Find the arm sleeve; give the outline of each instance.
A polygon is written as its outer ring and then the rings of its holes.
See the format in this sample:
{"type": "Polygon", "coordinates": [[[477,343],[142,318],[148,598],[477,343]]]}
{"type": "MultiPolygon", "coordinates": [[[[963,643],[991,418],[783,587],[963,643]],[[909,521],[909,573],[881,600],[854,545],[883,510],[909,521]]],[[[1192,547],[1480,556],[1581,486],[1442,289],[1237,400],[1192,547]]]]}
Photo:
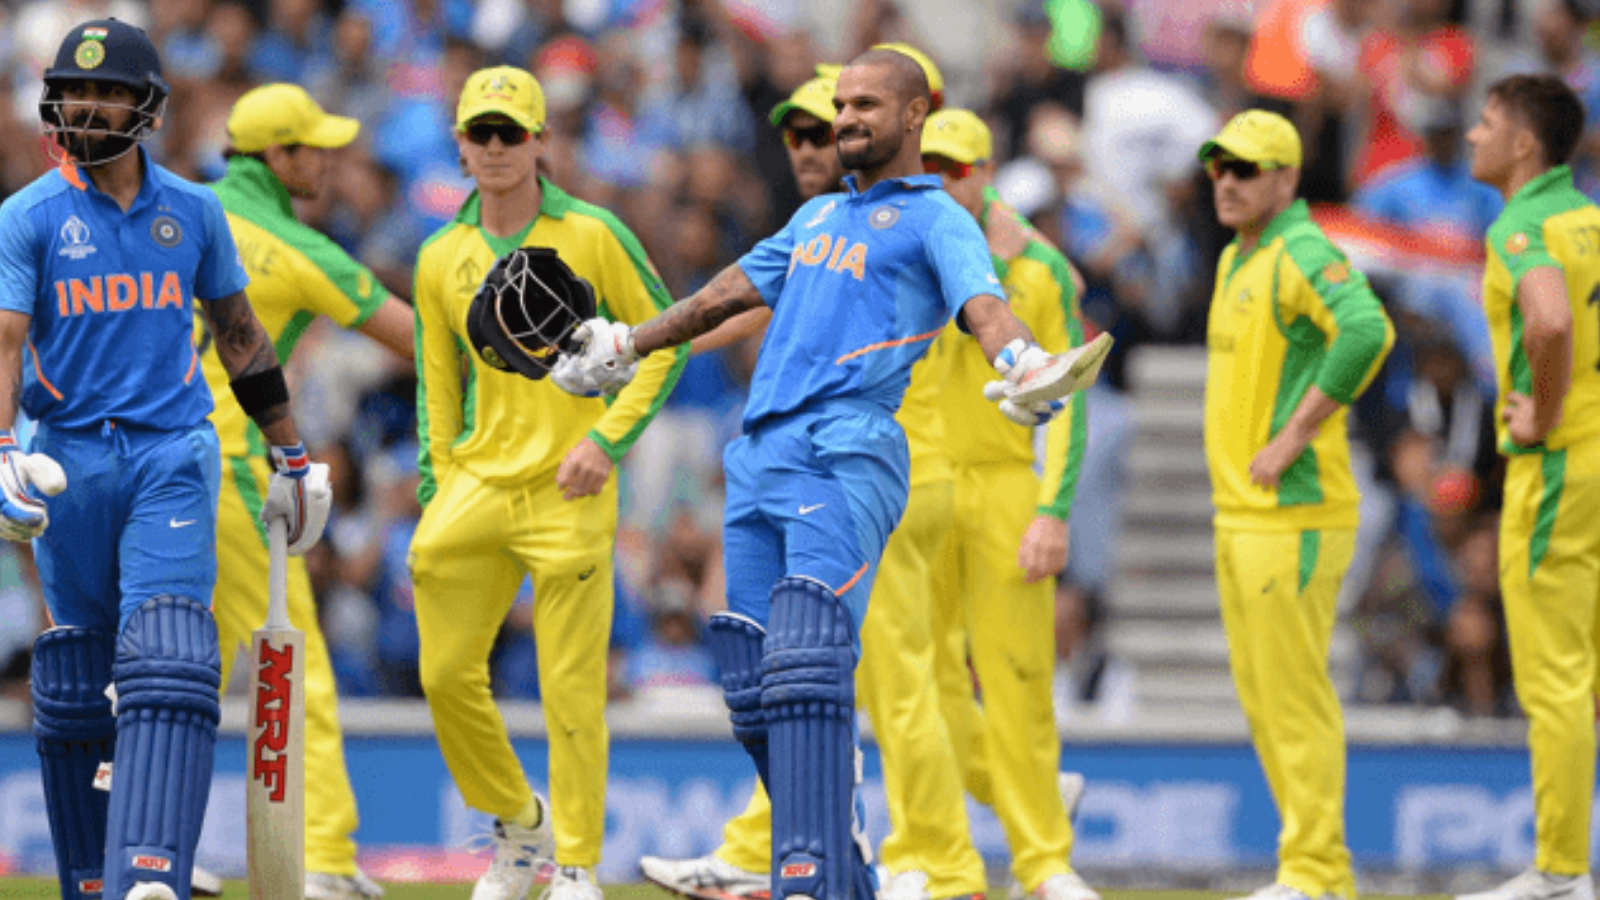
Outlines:
{"type": "MultiPolygon", "coordinates": [[[[1305,315],[1331,339],[1314,383],[1328,397],[1347,406],[1361,394],[1378,372],[1395,339],[1393,324],[1362,273],[1350,266],[1348,260],[1321,235],[1296,241],[1290,246],[1291,265],[1296,265],[1310,289],[1298,292],[1303,298],[1301,308],[1290,312],[1305,315]]],[[[1293,313],[1285,319],[1293,322],[1293,313]]]]}
{"type": "MultiPolygon", "coordinates": [[[[1014,309],[1023,316],[1043,348],[1052,353],[1060,353],[1084,342],[1084,332],[1077,309],[1077,299],[1069,270],[1063,259],[1049,266],[1031,259],[1022,259],[1011,265],[1005,285],[1014,309]]],[[[1049,424],[1046,434],[1046,450],[1036,512],[1063,520],[1068,519],[1081,473],[1088,434],[1087,397],[1079,391],[1070,398],[1066,409],[1049,424]]]]}
{"type": "Polygon", "coordinates": [[[317,233],[307,245],[300,248],[310,265],[306,266],[300,282],[304,308],[321,315],[325,315],[344,328],[354,328],[366,323],[388,297],[389,293],[372,273],[331,240],[317,233]]]}
{"type": "Polygon", "coordinates": [[[199,196],[204,218],[205,239],[194,287],[195,297],[204,300],[216,300],[244,291],[249,281],[219,199],[210,191],[201,191],[199,196]]]}
{"type": "Polygon", "coordinates": [[[793,263],[795,223],[802,216],[810,214],[813,203],[806,203],[782,229],[758,243],[742,257],[736,263],[755,286],[768,307],[775,309],[793,263]]]}
{"type": "MultiPolygon", "coordinates": [[[[621,459],[661,408],[673,389],[688,359],[690,345],[682,344],[663,352],[654,353],[642,360],[634,378],[610,403],[588,435],[615,463],[621,459]]],[[[671,304],[671,299],[637,239],[618,219],[605,212],[601,216],[610,233],[602,236],[601,260],[605,278],[601,286],[601,313],[614,320],[636,325],[653,317],[671,304]]]]}
{"type": "Polygon", "coordinates": [[[418,384],[419,502],[425,508],[436,492],[438,483],[449,464],[452,444],[463,428],[464,421],[461,367],[463,361],[456,338],[450,326],[446,301],[433,276],[434,257],[424,254],[419,258],[415,284],[415,331],[418,384]]]}
{"type": "Polygon", "coordinates": [[[1537,222],[1528,222],[1523,230],[1518,230],[1516,224],[1493,228],[1489,236],[1490,251],[1498,255],[1508,272],[1511,280],[1511,296],[1516,296],[1521,280],[1534,268],[1551,267],[1564,271],[1562,264],[1552,256],[1545,243],[1541,225],[1537,222]]]}
{"type": "Polygon", "coordinates": [[[949,208],[935,220],[926,237],[924,244],[925,259],[937,276],[941,293],[949,316],[957,317],[964,304],[973,297],[985,294],[1007,299],[996,273],[987,240],[973,217],[948,200],[949,208]]]}
{"type": "Polygon", "coordinates": [[[39,293],[41,277],[35,245],[35,233],[31,222],[18,203],[0,204],[0,309],[32,316],[39,293]]]}

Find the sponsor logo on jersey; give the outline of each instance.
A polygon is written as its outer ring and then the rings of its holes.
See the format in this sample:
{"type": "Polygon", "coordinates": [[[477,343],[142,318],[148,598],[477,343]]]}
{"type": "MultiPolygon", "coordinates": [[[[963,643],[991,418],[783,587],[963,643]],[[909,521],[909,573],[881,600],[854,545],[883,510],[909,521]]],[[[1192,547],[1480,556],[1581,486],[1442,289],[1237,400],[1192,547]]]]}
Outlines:
{"type": "Polygon", "coordinates": [[[836,201],[830,200],[802,227],[809,228],[813,228],[822,224],[836,207],[836,201]]]}
{"type": "Polygon", "coordinates": [[[60,237],[63,245],[57,254],[77,261],[97,252],[96,247],[90,243],[91,233],[89,226],[76,216],[72,214],[60,228],[60,237]]]}
{"type": "Polygon", "coordinates": [[[151,854],[140,854],[133,857],[131,861],[131,868],[141,869],[158,872],[170,872],[173,864],[169,858],[151,854]]]}
{"type": "Polygon", "coordinates": [[[185,309],[185,299],[178,273],[169,271],[162,273],[143,272],[136,274],[119,274],[58,280],[54,283],[58,316],[64,318],[92,313],[122,312],[135,309],[159,309],[169,306],[185,309]]]}
{"type": "Polygon", "coordinates": [[[160,246],[170,249],[179,245],[183,237],[183,231],[178,222],[171,216],[162,215],[153,220],[151,228],[152,239],[160,246]]]}
{"type": "Polygon", "coordinates": [[[815,236],[808,241],[795,247],[791,254],[791,262],[788,270],[791,275],[797,265],[815,266],[822,264],[827,271],[850,274],[858,281],[864,280],[864,271],[867,259],[867,245],[860,243],[853,243],[846,238],[833,236],[823,233],[815,236]]]}

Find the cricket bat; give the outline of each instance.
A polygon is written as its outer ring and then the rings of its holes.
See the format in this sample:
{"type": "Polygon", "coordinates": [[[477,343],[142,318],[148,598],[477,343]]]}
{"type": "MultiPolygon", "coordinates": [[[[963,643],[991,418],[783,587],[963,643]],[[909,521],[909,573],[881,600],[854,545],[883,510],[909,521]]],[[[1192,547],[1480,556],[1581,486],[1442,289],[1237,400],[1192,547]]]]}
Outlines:
{"type": "Polygon", "coordinates": [[[247,799],[247,839],[250,900],[304,900],[305,699],[304,694],[304,635],[290,623],[287,608],[287,521],[280,517],[269,521],[269,603],[266,621],[252,636],[250,665],[253,681],[250,730],[247,799]]]}

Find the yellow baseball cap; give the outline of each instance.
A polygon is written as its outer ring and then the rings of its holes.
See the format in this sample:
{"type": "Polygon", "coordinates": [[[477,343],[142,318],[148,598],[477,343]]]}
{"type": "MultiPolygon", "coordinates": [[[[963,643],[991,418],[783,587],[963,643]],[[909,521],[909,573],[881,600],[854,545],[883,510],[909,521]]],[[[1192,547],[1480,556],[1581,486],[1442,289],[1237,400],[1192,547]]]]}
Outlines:
{"type": "Polygon", "coordinates": [[[975,113],[965,109],[947,108],[935,112],[926,119],[921,138],[921,154],[945,157],[960,163],[975,164],[988,161],[993,155],[991,131],[975,113]]]}
{"type": "Polygon", "coordinates": [[[1217,136],[1203,145],[1197,154],[1202,162],[1223,151],[1244,160],[1262,165],[1283,168],[1300,167],[1302,160],[1302,145],[1296,128],[1283,116],[1260,109],[1250,109],[1237,114],[1228,122],[1217,136]]]}
{"type": "Polygon", "coordinates": [[[457,129],[465,129],[469,123],[480,117],[491,114],[503,115],[532,133],[540,133],[545,126],[546,106],[543,91],[534,76],[525,70],[507,66],[477,70],[468,79],[459,100],[456,118],[457,129]]]}
{"type": "Polygon", "coordinates": [[[820,75],[809,80],[796,89],[788,98],[775,106],[769,115],[769,122],[776,127],[781,126],[784,120],[791,112],[799,110],[810,114],[825,122],[832,123],[836,114],[833,99],[837,82],[838,69],[834,69],[831,75],[820,75]]]}
{"type": "Polygon", "coordinates": [[[944,97],[944,81],[939,69],[930,57],[912,45],[902,42],[876,44],[870,49],[894,51],[913,59],[923,70],[928,83],[932,99],[932,110],[938,110],[943,107],[944,97]]]}
{"type": "Polygon", "coordinates": [[[233,106],[227,122],[229,141],[233,149],[243,153],[257,153],[271,146],[303,145],[322,148],[338,148],[349,144],[358,135],[360,124],[356,119],[328,114],[302,87],[284,82],[254,88],[240,97],[233,106]]]}

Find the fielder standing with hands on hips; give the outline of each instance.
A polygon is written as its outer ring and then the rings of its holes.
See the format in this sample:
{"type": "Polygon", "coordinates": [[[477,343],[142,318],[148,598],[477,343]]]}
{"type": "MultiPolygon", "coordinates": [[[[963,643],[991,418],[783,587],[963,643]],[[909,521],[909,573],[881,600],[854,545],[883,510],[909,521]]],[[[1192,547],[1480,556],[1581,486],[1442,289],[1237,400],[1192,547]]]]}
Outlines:
{"type": "Polygon", "coordinates": [[[0,205],[0,498],[0,536],[33,541],[52,628],[36,641],[32,676],[36,739],[63,897],[71,899],[176,900],[189,897],[193,857],[209,795],[219,700],[219,651],[210,605],[216,573],[216,515],[220,470],[217,438],[206,418],[213,408],[193,340],[194,301],[208,323],[237,399],[271,444],[275,469],[261,516],[287,519],[290,553],[304,553],[320,536],[331,500],[325,466],[311,465],[291,418],[288,390],[272,347],[243,293],[247,280],[216,195],[155,165],[139,144],[159,127],[169,92],[155,48],[142,30],[111,18],[72,27],[45,76],[40,118],[67,155],[58,167],[0,205]],[[32,457],[22,451],[11,431],[19,404],[39,424],[32,457]],[[53,460],[65,474],[65,490],[47,500],[41,495],[60,488],[40,458],[53,460]]]}
{"type": "MultiPolygon", "coordinates": [[[[907,502],[909,459],[905,435],[894,419],[914,364],[953,315],[974,335],[1009,387],[999,401],[1014,419],[1032,424],[1059,411],[1062,403],[1008,392],[1044,380],[1057,368],[1007,307],[981,229],[922,169],[920,141],[931,98],[927,76],[910,57],[891,50],[871,50],[855,58],[838,76],[833,124],[848,191],[812,198],[786,225],[692,296],[637,328],[596,318],[581,327],[582,353],[568,357],[582,383],[615,390],[652,362],[652,353],[687,342],[746,310],[768,305],[774,313],[756,364],[741,437],[726,450],[727,496],[724,530],[728,610],[713,615],[707,636],[719,666],[735,735],[751,756],[772,800],[773,894],[822,900],[868,900],[877,893],[868,846],[856,815],[857,748],[854,678],[860,632],[880,556],[907,502]]],[[[1060,371],[1069,391],[1104,358],[1102,341],[1076,355],[1060,371]]]]}
{"type": "Polygon", "coordinates": [[[1216,574],[1235,685],[1282,822],[1276,881],[1251,895],[1256,900],[1353,899],[1356,888],[1344,831],[1345,750],[1342,711],[1327,667],[1340,587],[1353,555],[1359,502],[1347,437],[1348,405],[1368,387],[1394,342],[1394,329],[1366,279],[1323,234],[1296,195],[1302,158],[1300,137],[1288,119],[1260,109],[1237,114],[1198,154],[1212,180],[1219,222],[1238,233],[1221,257],[1208,321],[1208,370],[1205,401],[1205,447],[1214,490],[1216,574]]]}

